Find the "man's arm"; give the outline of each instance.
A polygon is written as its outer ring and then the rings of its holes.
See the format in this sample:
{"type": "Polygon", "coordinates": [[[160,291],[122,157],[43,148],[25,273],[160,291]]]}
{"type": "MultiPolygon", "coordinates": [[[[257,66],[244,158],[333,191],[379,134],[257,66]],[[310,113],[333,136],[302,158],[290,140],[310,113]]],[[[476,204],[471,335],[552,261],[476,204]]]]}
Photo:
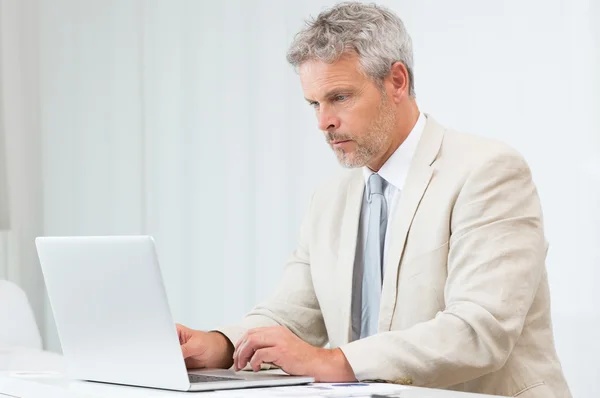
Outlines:
{"type": "Polygon", "coordinates": [[[447,280],[445,290],[446,308],[433,319],[402,331],[390,331],[357,341],[341,347],[358,380],[379,379],[398,383],[441,388],[467,381],[501,368],[510,354],[520,334],[544,271],[546,250],[539,199],[528,167],[519,154],[503,153],[486,162],[472,172],[464,184],[455,204],[452,217],[447,280]]]}

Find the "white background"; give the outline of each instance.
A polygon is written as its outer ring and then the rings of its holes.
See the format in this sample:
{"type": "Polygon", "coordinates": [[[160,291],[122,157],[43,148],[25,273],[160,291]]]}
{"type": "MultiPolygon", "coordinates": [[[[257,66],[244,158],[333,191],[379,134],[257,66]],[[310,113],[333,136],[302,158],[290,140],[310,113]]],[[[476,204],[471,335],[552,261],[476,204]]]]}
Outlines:
{"type": "MultiPolygon", "coordinates": [[[[5,273],[20,281],[30,295],[49,350],[61,350],[28,238],[35,235],[112,234],[154,234],[175,320],[196,328],[210,328],[235,321],[274,289],[295,239],[311,190],[339,167],[316,126],[313,112],[304,102],[297,75],[284,59],[287,47],[307,16],[316,14],[334,1],[90,1],[68,0],[25,1],[21,6],[3,1],[2,39],[22,68],[2,68],[3,79],[22,84],[27,90],[13,89],[23,100],[4,104],[6,119],[9,189],[13,204],[13,230],[5,273]]],[[[406,24],[414,42],[416,91],[420,107],[446,126],[500,139],[518,148],[530,163],[545,211],[547,237],[551,245],[547,263],[551,286],[556,342],[574,397],[599,396],[600,314],[597,283],[600,276],[600,7],[595,0],[429,1],[379,1],[398,13],[406,24]]]]}

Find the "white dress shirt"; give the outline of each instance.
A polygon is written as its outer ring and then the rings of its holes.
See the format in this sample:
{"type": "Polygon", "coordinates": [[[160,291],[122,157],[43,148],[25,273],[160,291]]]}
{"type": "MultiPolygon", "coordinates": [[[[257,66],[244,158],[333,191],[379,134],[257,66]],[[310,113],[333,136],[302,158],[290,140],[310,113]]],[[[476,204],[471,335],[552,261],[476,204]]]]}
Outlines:
{"type": "MultiPolygon", "coordinates": [[[[410,165],[426,123],[426,116],[421,112],[413,128],[405,140],[382,166],[378,173],[385,181],[383,193],[387,203],[387,220],[386,237],[388,236],[394,213],[400,198],[409,169],[410,165]]],[[[358,234],[354,270],[362,270],[364,261],[364,253],[367,235],[367,229],[369,218],[368,193],[368,180],[373,171],[365,165],[363,172],[366,185],[362,203],[358,234]]],[[[352,314],[353,337],[359,336],[360,330],[361,309],[353,307],[352,314]]],[[[362,284],[362,272],[356,273],[353,279],[353,291],[361,292],[356,288],[362,284]]],[[[387,238],[384,243],[383,264],[386,264],[388,247],[387,238]]]]}

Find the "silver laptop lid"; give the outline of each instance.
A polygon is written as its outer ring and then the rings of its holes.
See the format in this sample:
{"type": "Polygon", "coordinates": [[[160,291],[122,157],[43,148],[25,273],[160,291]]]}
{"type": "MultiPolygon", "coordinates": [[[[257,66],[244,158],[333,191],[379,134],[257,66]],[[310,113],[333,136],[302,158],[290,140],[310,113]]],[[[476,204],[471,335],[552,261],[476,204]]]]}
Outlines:
{"type": "Polygon", "coordinates": [[[79,379],[180,390],[187,390],[190,386],[175,326],[172,319],[156,255],[152,238],[147,236],[114,236],[110,237],[43,237],[35,240],[47,289],[70,377],[79,379]]]}

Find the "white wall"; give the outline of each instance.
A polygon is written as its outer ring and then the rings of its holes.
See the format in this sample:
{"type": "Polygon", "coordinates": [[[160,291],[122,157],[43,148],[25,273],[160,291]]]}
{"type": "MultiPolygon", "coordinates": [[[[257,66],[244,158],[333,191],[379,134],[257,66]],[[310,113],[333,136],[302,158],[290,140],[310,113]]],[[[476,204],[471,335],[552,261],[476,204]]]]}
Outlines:
{"type": "MultiPolygon", "coordinates": [[[[234,321],[273,289],[295,239],[306,201],[315,185],[338,167],[302,97],[297,76],[285,62],[286,48],[307,14],[315,14],[334,1],[283,2],[279,1],[107,1],[45,0],[41,9],[41,60],[44,205],[45,234],[153,234],[157,241],[170,302],[176,320],[200,329],[234,321]]],[[[594,30],[600,15],[594,0],[476,1],[380,1],[400,13],[414,39],[417,99],[422,109],[449,126],[501,139],[519,149],[530,162],[546,214],[547,235],[551,245],[548,261],[557,345],[574,396],[599,396],[600,388],[596,382],[600,345],[595,338],[600,324],[597,289],[600,233],[600,117],[599,30],[594,30]]],[[[60,349],[48,315],[47,347],[60,349]]]]}
{"type": "Polygon", "coordinates": [[[41,149],[39,79],[39,21],[38,17],[39,5],[32,0],[14,1],[0,0],[0,102],[5,153],[0,154],[0,161],[5,161],[8,193],[6,198],[0,198],[8,202],[10,230],[0,232],[0,278],[6,278],[18,284],[27,292],[31,306],[43,331],[43,317],[45,306],[44,282],[40,271],[34,244],[34,238],[42,233],[41,149]]]}

